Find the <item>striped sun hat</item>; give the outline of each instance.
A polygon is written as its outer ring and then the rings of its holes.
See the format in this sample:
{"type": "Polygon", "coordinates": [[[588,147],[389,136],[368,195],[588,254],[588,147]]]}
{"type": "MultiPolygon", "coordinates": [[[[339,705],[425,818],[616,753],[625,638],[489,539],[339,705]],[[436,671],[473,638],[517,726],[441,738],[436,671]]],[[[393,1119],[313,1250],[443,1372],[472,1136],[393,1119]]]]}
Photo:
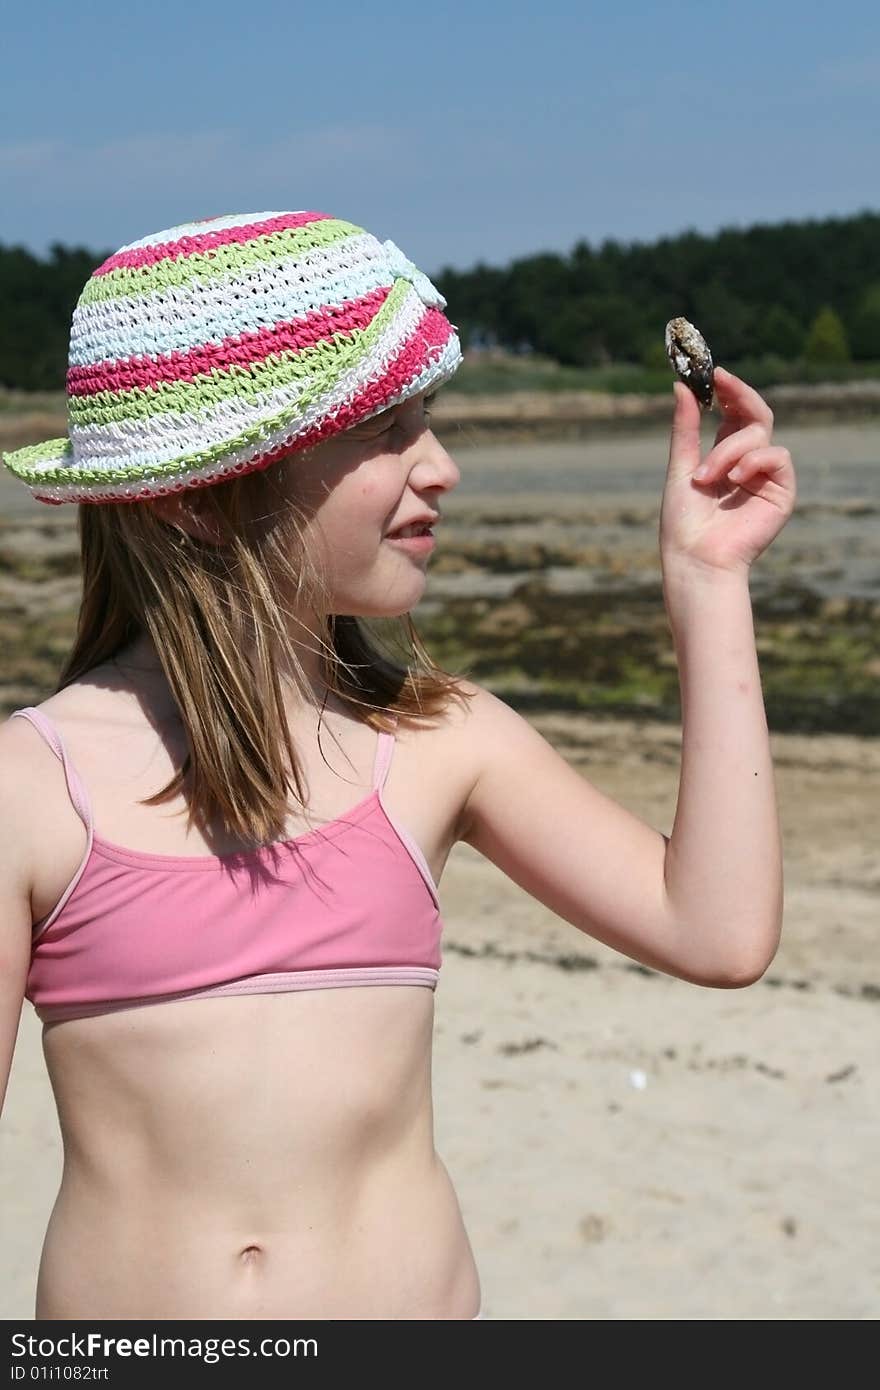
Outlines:
{"type": "Polygon", "coordinates": [[[1,455],[3,462],[41,502],[126,502],[212,484],[262,467],[448,380],[462,362],[458,336],[443,312],[447,301],[391,241],[381,242],[360,227],[318,212],[264,212],[225,216],[178,226],[125,246],[95,270],[79,298],[72,320],[67,387],[69,436],[1,455]]]}

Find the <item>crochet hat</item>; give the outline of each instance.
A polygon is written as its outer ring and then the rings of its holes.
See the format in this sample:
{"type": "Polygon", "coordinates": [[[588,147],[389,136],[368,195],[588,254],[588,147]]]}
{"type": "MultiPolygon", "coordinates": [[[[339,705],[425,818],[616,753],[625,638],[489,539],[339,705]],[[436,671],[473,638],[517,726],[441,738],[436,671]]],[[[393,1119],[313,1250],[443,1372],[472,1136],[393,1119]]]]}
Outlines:
{"type": "Polygon", "coordinates": [[[447,301],[391,241],[381,242],[362,228],[318,212],[267,212],[226,216],[174,227],[121,248],[92,273],[73,313],[67,381],[69,436],[1,455],[3,462],[41,502],[126,502],[208,485],[263,467],[450,379],[462,360],[458,335],[443,313],[447,301]]]}

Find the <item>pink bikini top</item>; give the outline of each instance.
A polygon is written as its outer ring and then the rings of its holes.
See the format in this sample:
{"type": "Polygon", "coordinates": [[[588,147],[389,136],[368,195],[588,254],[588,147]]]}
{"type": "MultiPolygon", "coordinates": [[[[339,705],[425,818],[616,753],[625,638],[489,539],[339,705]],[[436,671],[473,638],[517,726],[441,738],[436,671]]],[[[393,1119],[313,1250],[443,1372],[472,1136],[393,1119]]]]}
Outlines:
{"type": "Polygon", "coordinates": [[[26,995],[44,1023],[176,1000],[347,986],[407,984],[435,988],[439,977],[441,922],[437,889],[419,846],[388,814],[381,797],[396,742],[393,733],[379,732],[371,794],[339,818],[305,834],[253,850],[222,856],[182,856],[147,853],[118,846],[95,835],[87,792],[69,759],[60,733],[39,709],[28,707],[13,712],[29,720],[63,763],[69,795],[88,832],[83,860],[52,912],[35,924],[26,995]]]}

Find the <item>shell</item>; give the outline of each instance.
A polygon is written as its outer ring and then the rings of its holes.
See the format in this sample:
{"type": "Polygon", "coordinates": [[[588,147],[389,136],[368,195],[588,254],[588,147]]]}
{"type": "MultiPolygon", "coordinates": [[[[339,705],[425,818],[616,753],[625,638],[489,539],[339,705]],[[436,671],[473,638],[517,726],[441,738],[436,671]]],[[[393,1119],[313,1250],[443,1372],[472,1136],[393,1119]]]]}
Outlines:
{"type": "Polygon", "coordinates": [[[678,378],[691,389],[703,407],[712,406],[714,388],[713,383],[714,366],[710,350],[700,331],[685,318],[677,317],[667,323],[665,333],[665,350],[673,370],[678,378]]]}

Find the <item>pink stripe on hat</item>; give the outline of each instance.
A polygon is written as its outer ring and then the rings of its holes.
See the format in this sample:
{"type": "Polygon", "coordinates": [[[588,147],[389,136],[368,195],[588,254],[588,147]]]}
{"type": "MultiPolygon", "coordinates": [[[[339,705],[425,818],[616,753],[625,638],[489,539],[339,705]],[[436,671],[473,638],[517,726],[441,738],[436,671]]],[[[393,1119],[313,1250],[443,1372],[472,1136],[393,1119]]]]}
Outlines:
{"type": "Polygon", "coordinates": [[[300,350],[330,339],[334,334],[368,326],[389,294],[389,287],[381,287],[359,299],[343,301],[338,307],[315,311],[303,317],[212,343],[207,343],[191,350],[151,358],[145,356],[70,368],[67,375],[68,396],[83,397],[99,393],[151,388],[163,382],[187,381],[215,370],[228,370],[229,365],[248,366],[266,359],[270,354],[300,350]]]}
{"type": "Polygon", "coordinates": [[[183,237],[179,240],[135,248],[114,254],[93,272],[96,277],[123,268],[140,268],[152,265],[164,260],[213,249],[221,245],[240,244],[262,235],[269,235],[279,231],[300,227],[317,221],[330,220],[329,215],[317,212],[305,211],[207,233],[183,237]]]}
{"type": "MultiPolygon", "coordinates": [[[[383,409],[388,401],[407,384],[418,378],[431,361],[436,360],[455,331],[440,311],[427,309],[415,335],[404,346],[380,380],[371,382],[338,409],[332,417],[299,436],[296,442],[297,450],[303,449],[337,433],[383,409]]],[[[292,451],[288,443],[255,460],[262,466],[281,458],[292,451]]]]}

